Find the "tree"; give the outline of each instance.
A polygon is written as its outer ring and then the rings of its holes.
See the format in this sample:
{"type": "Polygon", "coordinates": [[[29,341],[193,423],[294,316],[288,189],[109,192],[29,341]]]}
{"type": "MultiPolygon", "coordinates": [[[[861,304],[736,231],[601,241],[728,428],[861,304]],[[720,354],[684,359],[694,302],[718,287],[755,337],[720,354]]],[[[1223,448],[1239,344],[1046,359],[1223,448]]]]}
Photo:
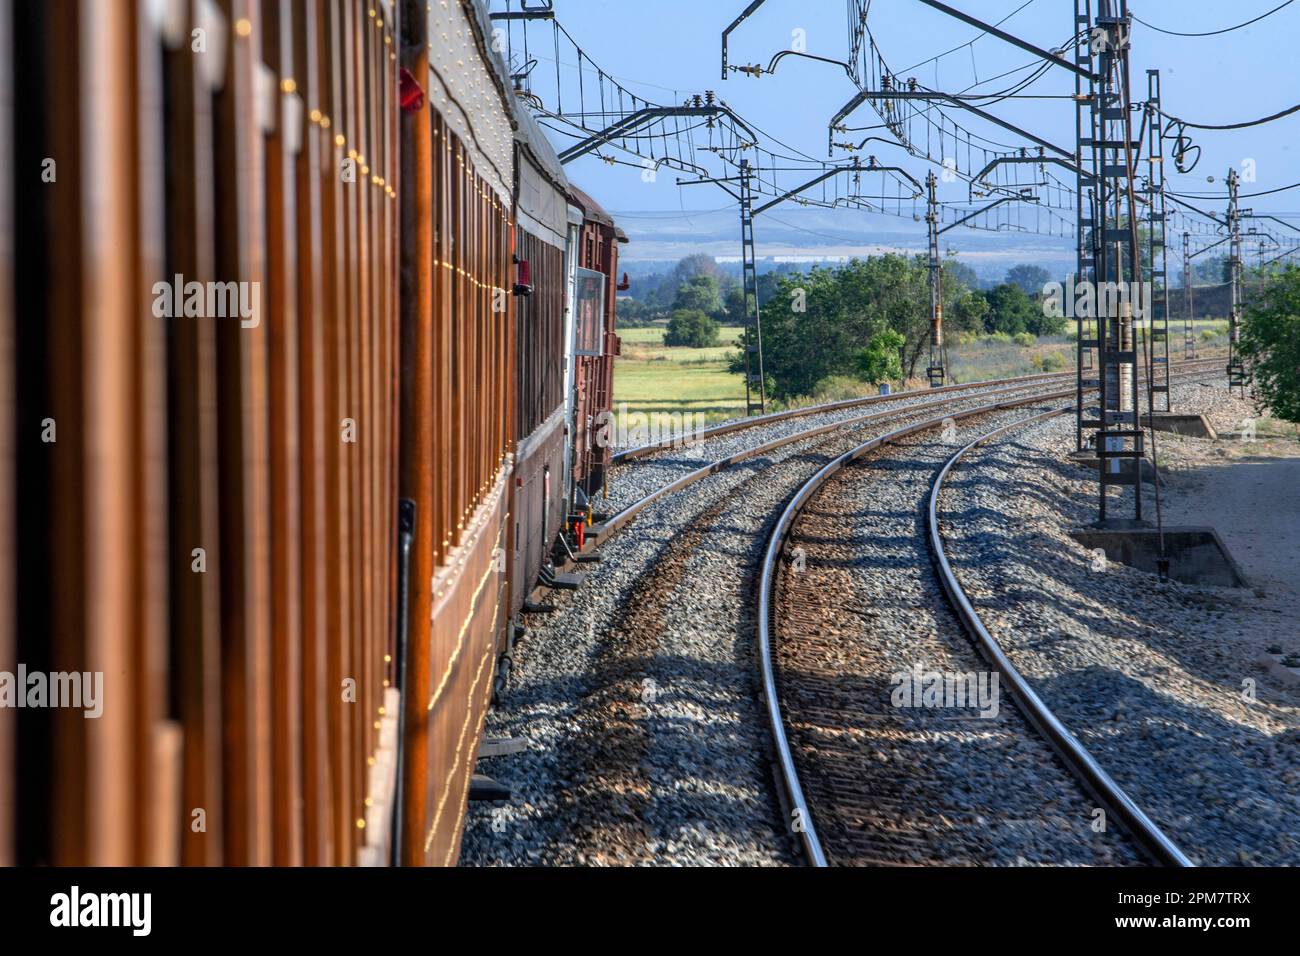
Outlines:
{"type": "Polygon", "coordinates": [[[985,327],[988,332],[1000,332],[1011,334],[1028,331],[1030,323],[1035,321],[1041,314],[1041,308],[1036,307],[1020,286],[1009,283],[1004,283],[997,286],[987,294],[989,310],[984,319],[985,327]]]}
{"type": "Polygon", "coordinates": [[[616,299],[616,327],[633,327],[644,325],[650,318],[650,309],[643,303],[633,298],[619,295],[616,299]]]}
{"type": "Polygon", "coordinates": [[[1290,264],[1247,303],[1240,333],[1240,352],[1256,393],[1279,419],[1300,423],[1300,268],[1290,264]]]}
{"type": "Polygon", "coordinates": [[[961,331],[980,331],[984,329],[985,318],[990,310],[988,298],[980,291],[972,290],[961,296],[955,303],[948,315],[947,323],[949,327],[961,331]]]}
{"type": "Polygon", "coordinates": [[[673,277],[677,286],[687,282],[694,278],[701,276],[708,276],[716,280],[720,279],[720,270],[715,259],[708,254],[698,253],[685,257],[678,262],[673,271],[673,277]]]}
{"type": "Polygon", "coordinates": [[[678,309],[671,315],[664,338],[665,345],[699,348],[711,347],[717,344],[719,336],[718,324],[702,311],[695,309],[678,309]]]}
{"type": "Polygon", "coordinates": [[[712,317],[722,312],[722,303],[717,279],[707,275],[697,275],[684,282],[678,289],[673,304],[674,310],[696,310],[712,317]]]}
{"type": "Polygon", "coordinates": [[[867,348],[859,352],[856,357],[856,368],[859,375],[863,380],[871,384],[901,379],[902,375],[900,352],[905,343],[904,337],[899,333],[891,329],[885,329],[873,336],[867,348]]]}
{"type": "Polygon", "coordinates": [[[1006,275],[1006,283],[1018,286],[1030,297],[1041,295],[1044,287],[1051,279],[1051,275],[1045,268],[1030,264],[1019,264],[1009,269],[1006,275]]]}
{"type": "Polygon", "coordinates": [[[967,290],[977,290],[980,284],[978,276],[973,268],[957,260],[955,252],[949,250],[942,265],[945,276],[950,276],[956,285],[967,290]]]}
{"type": "Polygon", "coordinates": [[[743,326],[746,320],[744,296],[738,284],[726,294],[724,305],[724,312],[725,320],[729,325],[738,326],[743,326]]]}

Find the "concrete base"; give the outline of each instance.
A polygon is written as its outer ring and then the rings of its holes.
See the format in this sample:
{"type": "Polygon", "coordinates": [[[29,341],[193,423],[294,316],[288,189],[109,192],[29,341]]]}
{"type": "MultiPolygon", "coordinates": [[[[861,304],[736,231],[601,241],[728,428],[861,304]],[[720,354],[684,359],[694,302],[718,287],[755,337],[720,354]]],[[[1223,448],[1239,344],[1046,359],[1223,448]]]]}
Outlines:
{"type": "Polygon", "coordinates": [[[1170,412],[1155,412],[1154,416],[1146,415],[1142,417],[1142,425],[1160,431],[1188,437],[1217,439],[1217,432],[1202,414],[1186,414],[1170,412]]]}
{"type": "MultiPolygon", "coordinates": [[[[1211,527],[1166,527],[1164,531],[1165,552],[1169,560],[1169,577],[1182,583],[1233,587],[1248,587],[1247,580],[1227,550],[1215,529],[1211,527]]],[[[1147,527],[1089,527],[1072,530],[1069,535],[1090,550],[1103,549],[1107,559],[1155,574],[1158,570],[1159,539],[1155,528],[1147,527]]]]}

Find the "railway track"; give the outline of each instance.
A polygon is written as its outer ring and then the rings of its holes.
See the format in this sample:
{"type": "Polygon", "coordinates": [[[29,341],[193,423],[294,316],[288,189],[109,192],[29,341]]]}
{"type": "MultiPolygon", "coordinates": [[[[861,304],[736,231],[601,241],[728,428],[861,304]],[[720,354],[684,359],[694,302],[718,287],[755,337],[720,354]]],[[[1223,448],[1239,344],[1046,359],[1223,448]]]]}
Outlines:
{"type": "Polygon", "coordinates": [[[1112,863],[1132,860],[1138,850],[1159,863],[1186,865],[1187,859],[1119,788],[1036,696],[981,624],[945,558],[932,510],[944,475],[966,450],[1015,428],[1072,410],[1063,393],[1010,400],[909,424],[869,439],[829,462],[799,488],[779,518],[768,542],[759,587],[758,646],[764,693],[787,809],[808,862],[887,864],[1007,862],[1112,863]],[[994,672],[1017,704],[976,719],[969,710],[901,705],[897,692],[932,675],[979,674],[991,685],[994,672]],[[1099,819],[1121,826],[1098,834],[1091,824],[1099,819]],[[948,434],[936,441],[933,432],[947,424],[948,434]],[[994,668],[984,670],[975,648],[994,668]]]}
{"type": "MultiPolygon", "coordinates": [[[[623,524],[632,505],[646,503],[642,500],[709,466],[727,467],[726,459],[782,446],[782,440],[793,441],[839,426],[866,420],[866,415],[875,414],[880,422],[909,408],[939,407],[948,402],[991,395],[1007,395],[1023,389],[1055,384],[1063,388],[1074,380],[1074,371],[1063,373],[1051,373],[931,389],[921,389],[833,402],[727,422],[703,430],[684,443],[679,436],[618,452],[612,456],[612,470],[603,507],[622,516],[623,524]]],[[[1214,358],[1191,363],[1195,368],[1212,367],[1221,360],[1214,358]]],[[[603,530],[610,531],[616,526],[606,521],[603,530]]]]}
{"type": "MultiPolygon", "coordinates": [[[[465,840],[466,863],[793,863],[788,824],[773,812],[769,733],[756,701],[760,689],[752,666],[755,626],[752,597],[768,532],[790,495],[822,466],[848,450],[893,428],[987,404],[989,398],[950,394],[883,413],[867,414],[742,448],[640,496],[597,529],[602,562],[585,566],[591,577],[582,589],[553,598],[558,614],[528,616],[529,636],[519,643],[509,684],[485,731],[492,737],[524,737],[534,744],[527,753],[486,762],[483,769],[516,791],[509,806],[472,810],[465,840]],[[618,534],[634,522],[636,534],[618,534]]],[[[1033,399],[1047,391],[1041,384],[1001,391],[1002,401],[1033,399]]]]}

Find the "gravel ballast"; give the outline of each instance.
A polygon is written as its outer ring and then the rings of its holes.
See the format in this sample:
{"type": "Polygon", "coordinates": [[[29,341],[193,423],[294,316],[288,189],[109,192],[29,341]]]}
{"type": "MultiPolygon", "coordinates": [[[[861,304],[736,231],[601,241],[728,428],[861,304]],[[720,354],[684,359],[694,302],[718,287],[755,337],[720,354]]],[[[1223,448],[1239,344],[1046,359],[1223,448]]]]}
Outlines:
{"type": "MultiPolygon", "coordinates": [[[[1066,532],[1096,520],[1095,473],[1068,460],[1075,443],[1073,417],[1068,415],[1021,430],[969,453],[944,486],[940,515],[949,557],[985,623],[1038,693],[1110,773],[1184,851],[1202,865],[1295,865],[1300,862],[1300,703],[1294,686],[1276,678],[1258,663],[1259,644],[1295,636],[1300,619],[1293,604],[1288,616],[1249,589],[1201,587],[1166,581],[1113,562],[1101,563],[1066,532]]],[[[1174,404],[1179,412],[1205,412],[1221,431],[1257,413],[1247,404],[1228,395],[1216,376],[1206,377],[1216,385],[1175,385],[1174,404]]],[[[1164,489],[1166,497],[1180,495],[1182,475],[1174,471],[1164,489]]],[[[1149,513],[1153,513],[1152,485],[1145,486],[1149,513]]]]}

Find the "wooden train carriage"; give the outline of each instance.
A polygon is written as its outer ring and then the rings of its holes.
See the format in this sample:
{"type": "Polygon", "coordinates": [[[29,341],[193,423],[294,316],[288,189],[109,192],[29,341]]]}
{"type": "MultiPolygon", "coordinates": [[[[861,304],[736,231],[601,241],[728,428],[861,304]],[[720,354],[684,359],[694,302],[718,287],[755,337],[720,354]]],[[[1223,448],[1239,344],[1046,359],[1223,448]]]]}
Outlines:
{"type": "Polygon", "coordinates": [[[531,117],[521,110],[516,117],[515,255],[519,274],[529,281],[516,286],[514,326],[516,347],[515,470],[511,488],[511,611],[519,612],[543,565],[550,560],[549,550],[563,523],[567,487],[563,468],[565,444],[565,261],[567,238],[567,182],[555,153],[531,117]]]}
{"type": "Polygon", "coordinates": [[[620,340],[614,331],[616,294],[622,287],[617,278],[618,244],[629,241],[607,212],[583,191],[571,185],[569,200],[581,214],[582,222],[572,239],[574,351],[573,392],[573,443],[571,459],[571,479],[576,499],[573,503],[576,511],[588,511],[584,505],[602,488],[610,461],[612,442],[613,382],[614,358],[620,354],[620,340]]]}
{"type": "Polygon", "coordinates": [[[428,13],[405,22],[402,64],[409,73],[407,109],[401,120],[404,201],[402,227],[402,470],[399,487],[411,530],[404,678],[400,856],[405,864],[451,865],[457,861],[460,832],[500,638],[509,622],[506,531],[515,431],[514,323],[511,210],[515,157],[506,69],[485,41],[491,34],[481,7],[469,1],[405,5],[428,13]]]}
{"type": "MultiPolygon", "coordinates": [[[[15,2],[0,1],[0,128],[14,160],[0,169],[0,385],[4,398],[0,420],[0,670],[85,675],[103,710],[89,720],[77,707],[0,709],[0,860],[51,864],[343,864],[384,860],[396,760],[395,655],[398,294],[398,69],[392,0],[155,0],[15,2]]],[[[492,476],[487,453],[459,489],[492,476]]]]}

